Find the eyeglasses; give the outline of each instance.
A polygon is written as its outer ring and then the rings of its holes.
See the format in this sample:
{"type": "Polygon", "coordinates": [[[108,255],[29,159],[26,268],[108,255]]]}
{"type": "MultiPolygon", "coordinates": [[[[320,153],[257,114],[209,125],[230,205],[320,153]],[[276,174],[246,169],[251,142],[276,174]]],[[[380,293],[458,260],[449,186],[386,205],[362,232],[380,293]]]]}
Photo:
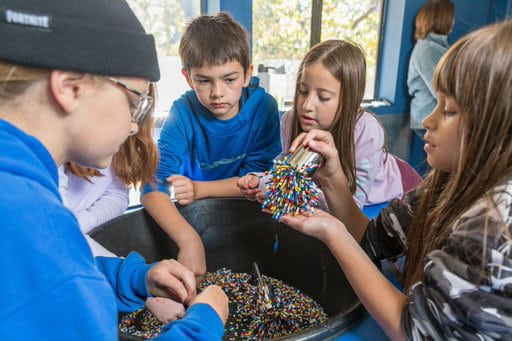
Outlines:
{"type": "Polygon", "coordinates": [[[146,115],[150,109],[153,103],[153,98],[150,96],[128,86],[124,83],[114,78],[105,77],[123,90],[134,94],[138,96],[138,101],[135,106],[130,100],[130,106],[131,118],[132,122],[137,123],[141,121],[146,115]]]}

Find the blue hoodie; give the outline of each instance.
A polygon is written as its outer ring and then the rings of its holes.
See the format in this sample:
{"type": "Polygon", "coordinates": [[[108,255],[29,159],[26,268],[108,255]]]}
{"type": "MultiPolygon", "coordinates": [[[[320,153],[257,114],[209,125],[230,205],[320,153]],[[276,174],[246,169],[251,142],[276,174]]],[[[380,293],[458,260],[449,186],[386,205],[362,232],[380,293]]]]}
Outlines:
{"type": "MultiPolygon", "coordinates": [[[[56,165],[46,148],[35,138],[26,134],[7,122],[0,119],[0,339],[5,340],[118,340],[117,321],[118,311],[131,311],[142,307],[147,296],[146,277],[150,268],[138,254],[132,253],[125,259],[115,258],[93,257],[72,213],[63,206],[58,190],[58,177],[56,165]]],[[[198,304],[191,307],[183,319],[168,326],[160,340],[205,340],[220,339],[223,333],[223,327],[219,317],[209,305],[198,304]]]]}
{"type": "MultiPolygon", "coordinates": [[[[200,103],[194,90],[188,91],[173,103],[170,113],[166,119],[158,141],[160,156],[160,162],[156,175],[158,179],[158,190],[165,193],[169,194],[165,179],[174,174],[180,174],[197,181],[210,181],[245,175],[250,172],[262,172],[271,168],[273,159],[281,152],[279,117],[276,100],[259,86],[258,78],[252,77],[248,87],[243,89],[241,93],[239,113],[231,119],[225,120],[220,120],[214,117],[209,110],[200,103]]],[[[146,185],[143,192],[145,194],[152,191],[150,186],[146,185]]]]}
{"type": "Polygon", "coordinates": [[[436,66],[443,55],[449,47],[446,35],[441,35],[433,33],[429,33],[425,39],[418,40],[414,47],[410,57],[407,82],[409,95],[411,96],[410,115],[410,129],[425,129],[422,125],[422,120],[432,112],[437,103],[436,93],[432,83],[433,76],[436,66]]]}

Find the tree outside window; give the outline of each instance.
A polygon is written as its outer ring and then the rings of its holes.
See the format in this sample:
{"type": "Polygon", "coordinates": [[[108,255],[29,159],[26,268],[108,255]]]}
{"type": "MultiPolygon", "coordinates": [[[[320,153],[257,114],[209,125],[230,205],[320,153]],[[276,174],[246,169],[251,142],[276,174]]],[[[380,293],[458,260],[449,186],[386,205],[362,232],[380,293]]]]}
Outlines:
{"type": "Polygon", "coordinates": [[[200,0],[126,0],[135,13],[148,33],[153,34],[155,39],[159,61],[161,75],[161,79],[157,84],[159,96],[155,116],[160,120],[166,116],[170,108],[173,101],[190,88],[181,73],[181,61],[178,53],[179,43],[187,22],[200,14],[200,0]]]}
{"type": "Polygon", "coordinates": [[[384,0],[361,0],[357,1],[349,0],[253,0],[253,61],[255,65],[261,64],[274,67],[285,66],[287,76],[285,89],[276,90],[274,94],[283,110],[287,109],[292,102],[296,74],[299,63],[310,47],[311,37],[311,23],[317,19],[321,26],[321,40],[336,38],[350,40],[361,45],[366,54],[367,62],[367,85],[364,99],[373,99],[374,93],[382,13],[384,0]],[[318,5],[322,7],[321,18],[312,18],[313,7],[318,5]]]}

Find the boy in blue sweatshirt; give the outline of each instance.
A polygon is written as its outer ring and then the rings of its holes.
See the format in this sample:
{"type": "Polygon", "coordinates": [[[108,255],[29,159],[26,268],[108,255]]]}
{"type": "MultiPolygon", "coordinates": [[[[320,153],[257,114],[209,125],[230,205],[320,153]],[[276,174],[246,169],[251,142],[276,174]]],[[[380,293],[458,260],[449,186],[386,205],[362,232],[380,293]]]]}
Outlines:
{"type": "Polygon", "coordinates": [[[201,16],[192,21],[184,32],[179,49],[183,67],[182,73],[192,89],[175,101],[165,122],[159,139],[160,163],[156,175],[158,183],[156,192],[148,184],[144,189],[142,202],[147,211],[179,246],[178,260],[200,276],[206,271],[205,254],[200,237],[181,215],[170,199],[170,185],[178,203],[183,205],[190,204],[193,200],[209,197],[223,197],[242,196],[236,184],[238,178],[250,172],[262,172],[271,167],[273,158],[281,152],[279,129],[279,115],[276,101],[259,86],[257,78],[251,78],[252,68],[250,64],[248,34],[228,13],[221,13],[214,16],[201,16]]]}
{"type": "Polygon", "coordinates": [[[165,327],[161,340],[213,340],[221,338],[228,311],[227,298],[219,287],[211,286],[197,296],[194,273],[174,260],[165,260],[157,264],[146,265],[142,257],[134,252],[125,258],[93,257],[73,214],[64,207],[58,191],[58,165],[72,161],[88,167],[105,168],[109,166],[113,156],[129,135],[137,133],[138,123],[151,110],[153,98],[148,95],[149,81],[158,81],[159,73],[153,37],[146,33],[124,0],[47,0],[2,0],[0,6],[0,146],[0,316],[1,340],[118,340],[117,319],[118,311],[131,311],[141,308],[148,296],[168,297],[190,306],[184,318],[165,327]]]}

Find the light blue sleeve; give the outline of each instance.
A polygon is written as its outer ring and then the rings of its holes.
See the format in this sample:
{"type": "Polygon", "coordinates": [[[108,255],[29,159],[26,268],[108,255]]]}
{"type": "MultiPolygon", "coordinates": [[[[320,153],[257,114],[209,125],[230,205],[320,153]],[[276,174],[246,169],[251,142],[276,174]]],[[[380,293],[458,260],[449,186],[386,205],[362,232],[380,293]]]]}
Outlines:
{"type": "Polygon", "coordinates": [[[416,68],[420,77],[425,83],[431,94],[433,98],[437,98],[435,90],[433,87],[432,81],[435,69],[444,52],[429,45],[427,45],[420,51],[419,51],[416,62],[416,68]]]}

